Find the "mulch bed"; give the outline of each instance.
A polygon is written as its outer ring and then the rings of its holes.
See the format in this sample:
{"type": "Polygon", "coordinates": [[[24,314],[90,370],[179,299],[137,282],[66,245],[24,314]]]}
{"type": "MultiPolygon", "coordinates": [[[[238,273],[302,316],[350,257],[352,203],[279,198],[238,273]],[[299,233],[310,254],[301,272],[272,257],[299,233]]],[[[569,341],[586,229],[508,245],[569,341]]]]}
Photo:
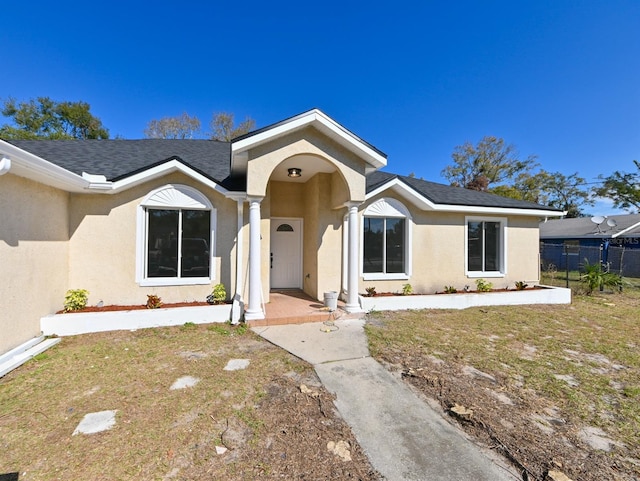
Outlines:
{"type": "MultiPolygon", "coordinates": [[[[139,305],[109,305],[98,307],[100,306],[87,306],[84,308],[79,310],[66,312],[63,310],[57,311],[56,314],[61,314],[65,313],[70,314],[77,313],[100,312],[120,311],[137,310],[145,310],[149,308],[145,305],[141,304],[139,305]]],[[[205,302],[191,301],[193,302],[163,303],[160,308],[191,307],[198,306],[207,306],[212,304],[205,302]]]]}

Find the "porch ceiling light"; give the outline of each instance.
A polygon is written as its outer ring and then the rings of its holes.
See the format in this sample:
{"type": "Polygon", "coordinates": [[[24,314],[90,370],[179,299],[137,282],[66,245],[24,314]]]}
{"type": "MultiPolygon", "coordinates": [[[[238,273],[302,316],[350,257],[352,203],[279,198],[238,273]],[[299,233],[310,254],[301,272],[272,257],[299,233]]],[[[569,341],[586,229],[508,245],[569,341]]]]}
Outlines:
{"type": "Polygon", "coordinates": [[[288,171],[288,176],[294,178],[302,177],[301,176],[301,171],[303,171],[299,168],[289,168],[288,171]]]}

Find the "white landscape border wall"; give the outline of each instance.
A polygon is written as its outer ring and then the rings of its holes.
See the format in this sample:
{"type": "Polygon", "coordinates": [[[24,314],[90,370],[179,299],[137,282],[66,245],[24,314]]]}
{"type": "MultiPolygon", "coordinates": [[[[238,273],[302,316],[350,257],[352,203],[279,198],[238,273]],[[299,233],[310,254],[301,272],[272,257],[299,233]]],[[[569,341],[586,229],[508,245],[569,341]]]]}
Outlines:
{"type": "Polygon", "coordinates": [[[56,314],[41,318],[41,326],[42,334],[46,336],[66,336],[98,332],[121,330],[133,330],[147,328],[183,325],[188,322],[196,324],[219,323],[227,322],[231,316],[232,304],[222,304],[224,305],[198,306],[118,311],[56,314]]]}
{"type": "Polygon", "coordinates": [[[475,292],[468,293],[396,296],[382,296],[370,297],[358,296],[361,307],[365,312],[376,311],[420,309],[465,309],[471,307],[511,305],[546,304],[571,304],[571,289],[542,285],[535,289],[479,293],[475,292]]]}

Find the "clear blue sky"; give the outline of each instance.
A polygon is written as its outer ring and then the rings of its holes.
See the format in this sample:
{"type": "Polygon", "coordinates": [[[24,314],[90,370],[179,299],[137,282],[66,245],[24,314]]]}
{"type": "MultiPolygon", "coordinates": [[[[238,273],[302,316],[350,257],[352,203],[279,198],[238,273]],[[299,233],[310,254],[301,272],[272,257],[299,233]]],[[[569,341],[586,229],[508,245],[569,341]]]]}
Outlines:
{"type": "MultiPolygon", "coordinates": [[[[577,172],[589,181],[615,170],[634,171],[633,159],[640,159],[640,0],[592,0],[364,2],[192,1],[37,2],[8,1],[3,3],[0,33],[0,99],[26,100],[39,96],[87,102],[113,135],[140,139],[148,120],[187,112],[208,123],[213,111],[233,111],[240,119],[250,115],[260,127],[316,107],[389,155],[387,170],[444,183],[440,171],[449,164],[454,147],[468,141],[475,143],[484,135],[494,135],[516,145],[523,158],[536,153],[543,168],[568,174],[577,172]]],[[[604,204],[589,211],[606,214],[604,204]]]]}

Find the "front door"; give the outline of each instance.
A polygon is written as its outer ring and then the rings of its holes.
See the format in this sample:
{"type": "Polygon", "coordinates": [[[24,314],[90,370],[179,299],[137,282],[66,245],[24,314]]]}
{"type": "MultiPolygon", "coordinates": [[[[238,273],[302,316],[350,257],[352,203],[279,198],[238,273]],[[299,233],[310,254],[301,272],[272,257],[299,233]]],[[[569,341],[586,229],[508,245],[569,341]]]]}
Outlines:
{"type": "Polygon", "coordinates": [[[271,218],[271,224],[270,283],[272,288],[302,288],[302,219],[280,218],[271,218]]]}

